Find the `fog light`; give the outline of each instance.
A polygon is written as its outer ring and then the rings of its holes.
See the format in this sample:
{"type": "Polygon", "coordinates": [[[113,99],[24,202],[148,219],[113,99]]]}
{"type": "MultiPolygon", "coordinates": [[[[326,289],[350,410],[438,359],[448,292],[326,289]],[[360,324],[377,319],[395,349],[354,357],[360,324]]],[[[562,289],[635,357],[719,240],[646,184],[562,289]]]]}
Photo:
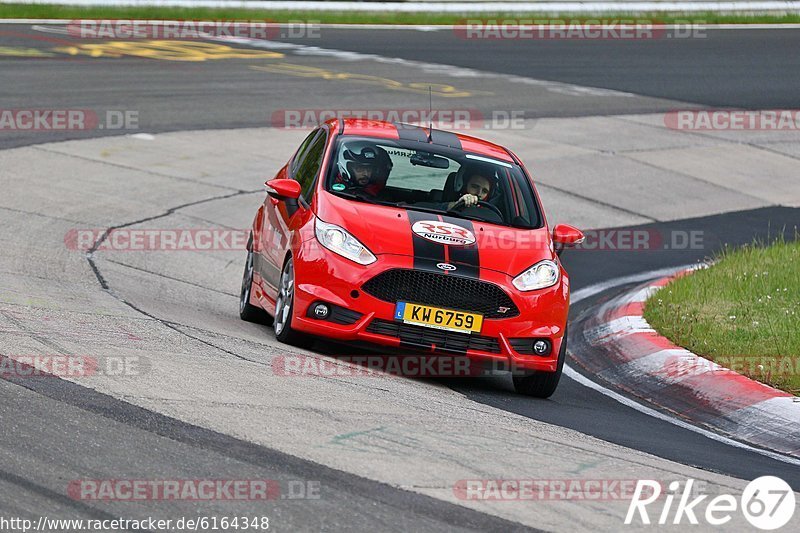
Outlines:
{"type": "Polygon", "coordinates": [[[536,355],[546,355],[550,350],[550,345],[548,341],[539,339],[541,340],[536,340],[533,344],[533,350],[536,355]]]}
{"type": "Polygon", "coordinates": [[[313,311],[315,317],[319,319],[326,319],[328,316],[330,311],[327,305],[323,303],[319,303],[314,306],[313,311]]]}

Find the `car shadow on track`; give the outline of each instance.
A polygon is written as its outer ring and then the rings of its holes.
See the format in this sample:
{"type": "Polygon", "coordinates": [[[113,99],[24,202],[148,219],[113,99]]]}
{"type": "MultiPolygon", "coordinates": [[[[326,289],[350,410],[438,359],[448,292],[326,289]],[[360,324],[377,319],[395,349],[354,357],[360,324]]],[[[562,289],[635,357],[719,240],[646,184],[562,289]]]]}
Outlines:
{"type": "Polygon", "coordinates": [[[312,350],[318,354],[337,359],[339,361],[361,366],[366,370],[373,370],[390,374],[394,376],[438,386],[449,388],[466,396],[483,395],[496,399],[504,397],[520,397],[514,390],[510,372],[496,371],[483,365],[476,367],[474,363],[463,356],[437,353],[415,352],[404,349],[394,349],[364,344],[342,343],[320,339],[312,346],[312,350]],[[410,366],[402,366],[403,361],[411,362],[410,366]],[[429,363],[425,371],[425,361],[429,363]]]}

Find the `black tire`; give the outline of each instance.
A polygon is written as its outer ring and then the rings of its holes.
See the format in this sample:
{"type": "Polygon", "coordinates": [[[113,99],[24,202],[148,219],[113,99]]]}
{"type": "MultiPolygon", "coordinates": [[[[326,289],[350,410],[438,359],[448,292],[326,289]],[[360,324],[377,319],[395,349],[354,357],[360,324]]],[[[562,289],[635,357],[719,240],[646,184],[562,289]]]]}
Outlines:
{"type": "Polygon", "coordinates": [[[516,392],[523,395],[541,398],[548,398],[555,392],[561,377],[566,354],[567,340],[567,331],[565,327],[564,335],[558,357],[557,368],[556,372],[537,372],[527,373],[523,375],[513,375],[513,383],[516,392]]]}
{"type": "Polygon", "coordinates": [[[254,264],[253,241],[251,235],[247,245],[247,256],[240,295],[239,310],[240,319],[251,322],[268,325],[271,325],[273,320],[271,316],[262,309],[249,303],[251,291],[252,291],[254,264]]]}
{"type": "Polygon", "coordinates": [[[291,320],[294,315],[294,287],[295,283],[294,274],[293,261],[290,256],[284,264],[281,274],[276,301],[276,307],[273,324],[276,337],[279,341],[293,346],[306,348],[311,346],[314,342],[314,338],[308,335],[295,331],[291,326],[291,320]]]}

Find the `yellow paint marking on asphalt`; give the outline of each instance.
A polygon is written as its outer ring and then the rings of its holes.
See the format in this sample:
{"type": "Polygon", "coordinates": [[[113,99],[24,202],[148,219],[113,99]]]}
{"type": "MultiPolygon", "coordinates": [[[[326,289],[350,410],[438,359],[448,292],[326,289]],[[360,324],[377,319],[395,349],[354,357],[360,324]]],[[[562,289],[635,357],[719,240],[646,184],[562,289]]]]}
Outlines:
{"type": "Polygon", "coordinates": [[[421,82],[405,83],[388,78],[364,74],[341,72],[337,72],[316,67],[286,63],[274,63],[266,65],[251,65],[251,69],[267,72],[310,78],[319,78],[327,80],[342,80],[381,86],[387,89],[427,94],[430,87],[432,93],[437,96],[444,97],[468,97],[480,95],[489,95],[493,93],[482,91],[473,91],[463,90],[447,84],[433,84],[421,82]]]}
{"type": "Polygon", "coordinates": [[[278,52],[235,48],[215,43],[160,40],[150,40],[148,41],[115,41],[104,43],[91,43],[55,48],[54,51],[73,55],[87,55],[91,57],[109,57],[116,58],[124,56],[131,56],[172,61],[191,61],[196,62],[209,60],[228,59],[274,59],[284,57],[284,54],[278,52]]]}
{"type": "Polygon", "coordinates": [[[49,52],[44,51],[32,48],[14,47],[0,47],[0,56],[7,57],[53,57],[56,55],[49,52]]]}

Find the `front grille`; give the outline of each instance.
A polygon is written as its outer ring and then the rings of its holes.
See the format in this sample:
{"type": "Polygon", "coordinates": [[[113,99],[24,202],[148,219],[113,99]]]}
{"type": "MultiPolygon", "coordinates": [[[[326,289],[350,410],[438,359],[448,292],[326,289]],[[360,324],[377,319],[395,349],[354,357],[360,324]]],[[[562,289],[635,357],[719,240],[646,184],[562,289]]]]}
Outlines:
{"type": "Polygon", "coordinates": [[[487,318],[508,318],[518,316],[520,312],[509,296],[497,286],[491,283],[469,278],[410,269],[393,269],[381,273],[368,281],[362,287],[365,292],[381,300],[393,303],[400,301],[404,301],[477,313],[487,318]],[[504,307],[507,312],[500,312],[504,307]]]}
{"type": "Polygon", "coordinates": [[[501,353],[497,338],[434,329],[425,327],[380,319],[374,319],[365,330],[368,332],[398,338],[404,343],[423,348],[430,348],[432,344],[440,351],[463,353],[468,349],[494,353],[501,353]]]}

